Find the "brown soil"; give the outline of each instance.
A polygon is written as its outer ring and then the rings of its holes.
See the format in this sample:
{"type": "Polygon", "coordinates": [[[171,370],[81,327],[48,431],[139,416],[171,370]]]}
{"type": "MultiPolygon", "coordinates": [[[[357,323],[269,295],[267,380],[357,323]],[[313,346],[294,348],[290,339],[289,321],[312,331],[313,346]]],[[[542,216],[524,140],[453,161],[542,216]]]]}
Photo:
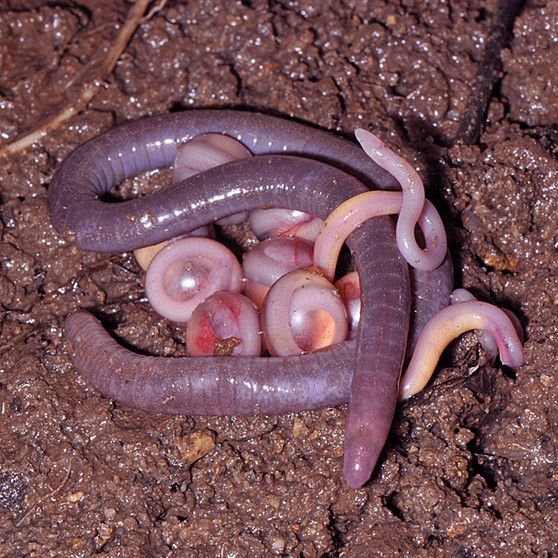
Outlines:
{"type": "MultiPolygon", "coordinates": [[[[85,109],[23,153],[3,157],[1,168],[0,327],[0,556],[231,556],[472,556],[557,556],[558,508],[558,391],[553,383],[558,357],[558,235],[554,216],[558,201],[558,74],[556,70],[558,0],[528,0],[515,20],[511,40],[501,53],[503,65],[491,97],[485,127],[477,143],[455,142],[482,63],[483,49],[494,30],[495,0],[382,0],[204,1],[183,3],[173,0],[139,27],[106,84],[85,109]],[[242,107],[289,116],[350,135],[356,126],[368,126],[418,166],[434,200],[447,218],[458,282],[482,298],[517,311],[526,332],[526,365],[517,370],[489,367],[472,333],[453,345],[429,388],[399,408],[390,439],[372,481],[360,490],[349,490],[341,477],[345,408],[277,417],[227,418],[154,416],[115,405],[88,387],[70,365],[60,331],[65,316],[78,308],[96,308],[110,328],[139,349],[166,355],[182,350],[181,334],[147,308],[137,267],[130,254],[105,255],[80,251],[53,232],[45,207],[49,181],[65,156],[81,142],[125,120],[194,107],[242,107]]],[[[0,133],[3,144],[13,140],[73,101],[116,37],[130,4],[124,2],[3,0],[0,4],[0,133]]]]}

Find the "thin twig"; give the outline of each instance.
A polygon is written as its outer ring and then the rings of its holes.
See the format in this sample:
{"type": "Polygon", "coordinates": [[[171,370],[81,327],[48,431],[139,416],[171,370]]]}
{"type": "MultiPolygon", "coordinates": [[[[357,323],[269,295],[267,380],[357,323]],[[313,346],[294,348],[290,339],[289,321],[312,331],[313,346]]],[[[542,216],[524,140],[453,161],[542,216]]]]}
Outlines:
{"type": "Polygon", "coordinates": [[[109,50],[104,60],[98,69],[96,77],[90,82],[83,85],[81,93],[75,102],[64,108],[44,124],[28,134],[0,148],[0,156],[14,154],[27,148],[59,127],[62,123],[83,110],[101,89],[112,72],[138,26],[141,22],[150,0],[136,0],[128,12],[126,20],[121,29],[119,34],[109,50]]]}
{"type": "Polygon", "coordinates": [[[142,18],[141,23],[147,22],[148,21],[158,12],[164,8],[167,3],[168,0],[160,0],[158,4],[152,7],[148,14],[147,14],[142,18]]]}
{"type": "Polygon", "coordinates": [[[519,13],[524,0],[501,0],[489,31],[487,41],[481,59],[479,63],[475,80],[465,108],[457,134],[456,141],[474,145],[480,137],[493,90],[500,77],[501,65],[501,51],[506,45],[510,37],[515,19],[519,13]]]}

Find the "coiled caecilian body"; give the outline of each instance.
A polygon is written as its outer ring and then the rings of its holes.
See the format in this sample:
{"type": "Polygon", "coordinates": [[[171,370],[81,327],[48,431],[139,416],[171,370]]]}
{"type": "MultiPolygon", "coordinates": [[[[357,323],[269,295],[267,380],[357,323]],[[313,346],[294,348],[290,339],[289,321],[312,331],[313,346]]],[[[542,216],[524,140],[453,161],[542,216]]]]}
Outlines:
{"type": "MultiPolygon", "coordinates": [[[[230,214],[263,207],[282,207],[296,209],[324,218],[343,202],[369,188],[397,189],[397,182],[367,157],[355,144],[330,134],[286,120],[240,112],[218,111],[195,111],[154,118],[121,126],[83,145],[67,158],[49,189],[49,210],[55,227],[82,248],[114,252],[131,250],[163,241],[230,214]],[[140,198],[118,203],[106,203],[98,199],[121,180],[149,169],[171,165],[179,143],[204,132],[225,133],[243,142],[257,156],[213,169],[140,198]]],[[[72,345],[71,354],[77,369],[106,396],[132,406],[152,411],[191,414],[274,414],[337,405],[349,400],[345,455],[345,474],[350,486],[360,486],[369,478],[389,432],[397,399],[398,385],[408,340],[412,300],[409,270],[396,245],[393,222],[386,216],[364,222],[347,240],[361,281],[361,319],[356,340],[299,357],[234,357],[172,358],[139,356],[118,346],[91,315],[80,313],[68,318],[65,332],[72,345]]],[[[414,296],[416,316],[429,317],[448,304],[452,284],[449,261],[433,272],[415,272],[415,284],[429,290],[414,296]]]]}

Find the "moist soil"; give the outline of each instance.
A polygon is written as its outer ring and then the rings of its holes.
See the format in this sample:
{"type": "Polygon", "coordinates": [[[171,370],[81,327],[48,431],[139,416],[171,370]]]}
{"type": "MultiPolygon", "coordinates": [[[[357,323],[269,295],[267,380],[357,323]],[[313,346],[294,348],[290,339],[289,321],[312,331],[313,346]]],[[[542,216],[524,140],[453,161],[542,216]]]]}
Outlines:
{"type": "MultiPolygon", "coordinates": [[[[558,206],[557,1],[528,0],[502,29],[495,0],[380,0],[204,1],[183,3],[169,0],[137,29],[113,71],[89,104],[24,151],[1,157],[0,282],[0,556],[238,557],[242,556],[360,557],[367,556],[557,556],[558,552],[558,468],[556,368],[558,364],[558,235],[554,215],[558,206]],[[195,107],[245,108],[294,118],[350,137],[356,126],[370,128],[420,169],[430,196],[446,219],[458,286],[469,288],[477,297],[517,312],[525,332],[526,365],[516,370],[490,364],[472,332],[451,345],[427,389],[398,407],[391,435],[371,481],[358,491],[349,489],[341,476],[346,407],[276,417],[224,418],[155,415],[129,409],[103,398],[80,377],[70,363],[61,330],[66,316],[79,308],[93,309],[116,336],[139,351],[168,356],[183,352],[184,333],[153,313],[145,302],[141,274],[131,254],[105,254],[81,251],[55,232],[47,215],[46,196],[51,179],[65,157],[82,142],[124,121],[195,107]]],[[[77,101],[85,85],[92,83],[131,6],[124,1],[0,1],[0,142],[8,144],[77,101]]],[[[129,182],[126,195],[160,185],[165,175],[154,172],[129,182]]]]}

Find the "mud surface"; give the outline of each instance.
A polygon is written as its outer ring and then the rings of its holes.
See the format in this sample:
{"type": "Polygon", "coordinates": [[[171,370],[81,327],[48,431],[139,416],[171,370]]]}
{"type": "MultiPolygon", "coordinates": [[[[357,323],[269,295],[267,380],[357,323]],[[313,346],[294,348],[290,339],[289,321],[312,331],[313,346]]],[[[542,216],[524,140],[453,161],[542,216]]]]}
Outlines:
{"type": "MultiPolygon", "coordinates": [[[[558,554],[557,367],[558,291],[556,208],[558,204],[557,1],[528,0],[515,21],[511,40],[502,53],[502,70],[492,95],[483,134],[474,146],[454,142],[490,33],[496,2],[475,0],[309,1],[170,2],[140,26],[106,84],[85,109],[23,153],[4,157],[1,164],[0,295],[2,318],[0,350],[0,556],[245,556],[553,556],[558,554]],[[226,418],[154,416],[114,405],[87,386],[70,365],[61,333],[64,317],[78,308],[94,308],[114,332],[140,350],[166,355],[182,351],[182,334],[152,312],[145,303],[138,268],[130,254],[105,255],[80,251],[55,234],[45,210],[49,181],[65,156],[81,142],[125,120],[196,107],[242,107],[292,117],[348,135],[358,126],[369,127],[417,165],[432,197],[447,219],[458,282],[482,298],[518,312],[526,332],[526,365],[517,371],[489,366],[472,333],[452,346],[430,386],[398,409],[393,431],[372,481],[360,490],[349,490],[341,477],[345,408],[276,417],[226,418]]],[[[76,99],[115,38],[130,5],[126,3],[94,1],[56,2],[0,1],[0,141],[12,141],[76,99]]]]}

